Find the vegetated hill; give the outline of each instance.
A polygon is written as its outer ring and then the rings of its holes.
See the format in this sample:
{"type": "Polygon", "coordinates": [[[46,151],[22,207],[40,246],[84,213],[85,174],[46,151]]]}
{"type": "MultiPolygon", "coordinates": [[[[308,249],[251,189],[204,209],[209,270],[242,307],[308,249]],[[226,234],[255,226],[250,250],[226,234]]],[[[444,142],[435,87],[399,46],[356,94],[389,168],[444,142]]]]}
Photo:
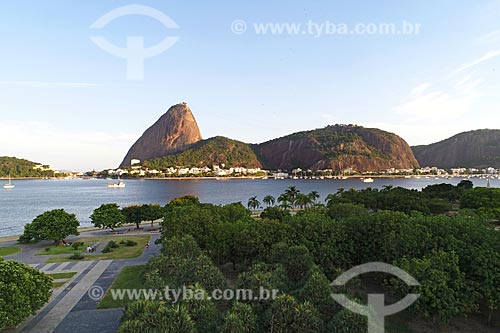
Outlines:
{"type": "Polygon", "coordinates": [[[19,177],[50,177],[54,176],[54,172],[50,171],[34,170],[33,167],[41,164],[24,159],[20,159],[15,157],[5,157],[0,157],[0,177],[8,177],[9,175],[14,178],[19,177]]]}
{"type": "Polygon", "coordinates": [[[130,165],[132,159],[138,159],[151,169],[162,169],[175,166],[207,166],[221,164],[228,166],[262,167],[273,170],[279,169],[288,170],[293,168],[314,169],[332,169],[336,171],[351,169],[358,171],[382,171],[390,168],[407,169],[420,166],[407,143],[397,135],[381,130],[352,125],[336,125],[310,131],[299,132],[257,145],[252,145],[222,137],[217,137],[202,141],[200,132],[193,115],[186,103],[173,105],[154,125],[149,128],[131,148],[120,166],[125,167],[130,165]]]}
{"type": "Polygon", "coordinates": [[[331,169],[339,171],[351,168],[357,171],[379,171],[391,168],[402,169],[415,168],[419,165],[413,154],[412,150],[404,140],[395,134],[372,128],[366,128],[354,125],[336,125],[318,129],[296,133],[266,142],[254,147],[261,162],[266,169],[283,169],[288,170],[299,167],[305,169],[331,169]]]}
{"type": "Polygon", "coordinates": [[[224,164],[227,167],[233,167],[237,166],[251,168],[262,167],[254,152],[248,144],[220,136],[200,141],[194,144],[181,153],[171,154],[165,156],[144,162],[144,165],[151,169],[158,169],[160,170],[175,166],[187,166],[200,167],[224,164]]]}
{"type": "Polygon", "coordinates": [[[186,103],[181,103],[173,106],[150,127],[144,133],[134,144],[130,149],[121,164],[121,167],[130,166],[132,159],[147,160],[153,159],[182,151],[194,143],[200,141],[202,137],[194,116],[186,103]]]}
{"type": "Polygon", "coordinates": [[[411,147],[417,159],[422,166],[434,166],[442,168],[465,167],[473,167],[478,168],[491,166],[496,167],[500,167],[500,130],[483,129],[461,133],[442,141],[432,144],[411,147]]]}

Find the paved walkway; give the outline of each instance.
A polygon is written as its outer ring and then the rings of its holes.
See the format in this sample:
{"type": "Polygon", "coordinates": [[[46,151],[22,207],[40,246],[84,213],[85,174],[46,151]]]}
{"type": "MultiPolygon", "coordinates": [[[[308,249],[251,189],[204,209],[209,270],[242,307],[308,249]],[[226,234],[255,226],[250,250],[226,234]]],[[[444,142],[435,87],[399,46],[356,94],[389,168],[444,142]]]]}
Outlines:
{"type": "Polygon", "coordinates": [[[11,260],[18,260],[47,273],[73,272],[77,273],[62,287],[55,290],[49,302],[34,316],[30,318],[14,332],[22,332],[45,333],[51,332],[66,333],[91,333],[98,332],[106,333],[116,332],[124,309],[97,310],[98,302],[90,298],[88,292],[91,287],[96,286],[102,288],[104,292],[108,289],[124,267],[129,266],[141,265],[147,263],[151,257],[159,252],[159,247],[153,243],[160,235],[151,233],[149,250],[145,250],[139,258],[110,260],[50,263],[40,263],[47,257],[34,255],[44,248],[44,244],[36,246],[29,246],[21,252],[5,258],[11,260]]]}

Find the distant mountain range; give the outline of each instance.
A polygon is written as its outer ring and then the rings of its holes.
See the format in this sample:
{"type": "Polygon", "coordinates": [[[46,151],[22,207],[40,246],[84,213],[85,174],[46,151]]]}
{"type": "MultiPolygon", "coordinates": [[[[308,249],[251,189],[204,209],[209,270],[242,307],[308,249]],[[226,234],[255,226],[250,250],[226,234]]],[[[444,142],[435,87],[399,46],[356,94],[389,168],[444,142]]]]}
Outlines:
{"type": "Polygon", "coordinates": [[[249,144],[223,137],[218,137],[202,140],[199,128],[189,107],[184,103],[172,106],[158,121],[145,132],[131,148],[122,162],[121,167],[129,166],[132,159],[143,160],[148,167],[161,169],[172,166],[206,166],[221,164],[228,166],[261,167],[274,170],[278,169],[289,170],[293,168],[312,169],[332,169],[338,171],[349,169],[360,171],[379,171],[391,168],[404,169],[415,168],[419,166],[411,149],[405,141],[395,134],[376,129],[352,125],[336,125],[310,131],[300,132],[259,144],[249,144]]]}
{"type": "Polygon", "coordinates": [[[471,168],[500,167],[500,130],[483,129],[461,133],[442,141],[433,144],[411,147],[414,153],[421,166],[436,166],[442,168],[464,167],[471,168]]]}

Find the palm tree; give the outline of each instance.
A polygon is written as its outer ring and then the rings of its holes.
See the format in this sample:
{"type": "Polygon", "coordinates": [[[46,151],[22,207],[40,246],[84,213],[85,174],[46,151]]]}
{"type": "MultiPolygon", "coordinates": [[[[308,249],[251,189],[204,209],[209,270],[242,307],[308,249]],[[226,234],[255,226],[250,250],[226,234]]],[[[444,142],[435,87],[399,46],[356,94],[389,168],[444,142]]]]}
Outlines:
{"type": "Polygon", "coordinates": [[[291,200],[288,194],[284,193],[280,195],[277,200],[280,203],[280,207],[287,210],[292,208],[291,201],[291,200]]]}
{"type": "Polygon", "coordinates": [[[254,210],[254,211],[258,209],[261,205],[256,196],[249,198],[247,205],[249,209],[254,210]]]}
{"type": "Polygon", "coordinates": [[[393,188],[393,186],[391,185],[384,185],[382,188],[382,192],[390,192],[393,188]]]}
{"type": "Polygon", "coordinates": [[[285,210],[289,210],[292,209],[292,206],[289,201],[284,201],[278,206],[281,208],[285,210]]]}
{"type": "Polygon", "coordinates": [[[268,206],[274,206],[274,205],[276,201],[276,199],[271,195],[267,195],[263,198],[263,202],[268,206]]]}
{"type": "Polygon", "coordinates": [[[335,194],[328,194],[326,198],[325,197],[325,202],[328,204],[337,200],[337,198],[341,196],[345,191],[345,189],[343,188],[339,188],[335,194]]]}
{"type": "Polygon", "coordinates": [[[301,208],[302,209],[304,209],[308,207],[312,202],[312,200],[308,195],[299,193],[296,197],[295,204],[301,208]]]}
{"type": "Polygon", "coordinates": [[[285,189],[285,193],[289,198],[289,200],[293,207],[294,205],[295,207],[295,200],[297,196],[300,192],[301,191],[297,189],[296,186],[290,186],[286,191],[285,189]]]}
{"type": "Polygon", "coordinates": [[[316,203],[317,200],[320,196],[318,192],[316,191],[311,191],[308,195],[310,199],[311,199],[313,203],[316,203]]]}

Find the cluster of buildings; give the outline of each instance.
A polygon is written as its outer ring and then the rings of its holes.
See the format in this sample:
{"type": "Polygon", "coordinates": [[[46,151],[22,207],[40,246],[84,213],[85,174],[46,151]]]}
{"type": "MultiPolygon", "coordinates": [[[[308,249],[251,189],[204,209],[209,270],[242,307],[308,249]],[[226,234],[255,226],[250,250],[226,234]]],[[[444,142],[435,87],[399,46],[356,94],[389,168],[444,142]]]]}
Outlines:
{"type": "Polygon", "coordinates": [[[383,171],[373,172],[365,172],[361,173],[351,168],[346,169],[341,171],[329,169],[319,170],[304,170],[300,168],[292,169],[290,172],[286,170],[268,171],[258,168],[230,167],[226,168],[225,164],[200,167],[172,167],[162,170],[150,169],[142,166],[141,161],[137,159],[132,159],[130,168],[122,168],[114,170],[107,170],[107,175],[112,176],[118,176],[129,175],[135,177],[212,177],[228,177],[251,176],[270,177],[278,179],[290,178],[294,179],[317,178],[321,179],[328,178],[347,178],[347,176],[368,175],[374,175],[394,177],[401,176],[408,177],[424,175],[425,176],[448,177],[471,175],[499,175],[499,170],[492,167],[482,169],[472,168],[455,168],[447,170],[442,168],[434,167],[429,167],[402,169],[391,168],[383,171]]]}
{"type": "MultiPolygon", "coordinates": [[[[55,169],[48,165],[37,164],[32,167],[33,169],[38,171],[43,172],[51,177],[62,178],[75,178],[82,177],[85,175],[81,172],[78,172],[62,171],[55,169]]],[[[46,178],[50,177],[49,176],[45,177],[46,178]]]]}
{"type": "Polygon", "coordinates": [[[243,176],[252,175],[265,174],[267,173],[259,168],[231,167],[226,169],[225,164],[217,165],[213,165],[211,169],[209,166],[202,167],[170,167],[164,170],[160,170],[144,168],[141,164],[141,160],[136,159],[131,160],[131,165],[130,169],[125,169],[107,170],[107,174],[111,176],[118,176],[129,175],[141,177],[177,177],[200,176],[214,176],[218,177],[231,176],[243,176]]]}

